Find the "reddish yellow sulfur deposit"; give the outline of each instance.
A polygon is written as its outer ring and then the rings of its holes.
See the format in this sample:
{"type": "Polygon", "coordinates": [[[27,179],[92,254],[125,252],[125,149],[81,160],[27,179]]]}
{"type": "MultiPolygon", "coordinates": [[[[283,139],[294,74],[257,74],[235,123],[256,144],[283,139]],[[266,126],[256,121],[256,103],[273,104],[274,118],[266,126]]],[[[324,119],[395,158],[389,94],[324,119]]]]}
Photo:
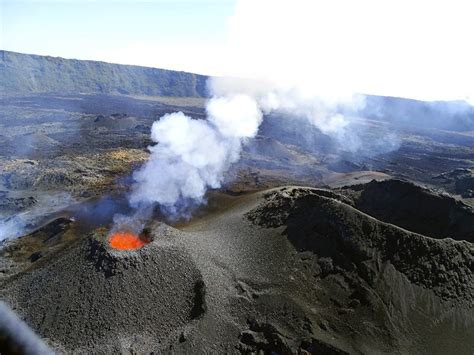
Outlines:
{"type": "Polygon", "coordinates": [[[138,236],[130,232],[116,232],[109,237],[109,243],[112,248],[120,250],[131,250],[138,249],[142,247],[148,243],[143,240],[138,236]]]}

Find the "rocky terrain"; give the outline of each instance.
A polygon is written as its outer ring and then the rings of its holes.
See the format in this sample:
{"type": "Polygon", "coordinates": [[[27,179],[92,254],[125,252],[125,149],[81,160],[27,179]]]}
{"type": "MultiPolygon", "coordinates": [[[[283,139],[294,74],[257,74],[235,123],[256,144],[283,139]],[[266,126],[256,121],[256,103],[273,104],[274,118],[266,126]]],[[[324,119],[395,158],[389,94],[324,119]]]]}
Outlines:
{"type": "Polygon", "coordinates": [[[306,121],[275,114],[266,116],[256,138],[246,143],[240,161],[232,167],[222,188],[208,192],[207,204],[196,211],[190,220],[169,220],[157,210],[146,223],[152,241],[139,250],[122,251],[111,248],[107,239],[115,214],[131,212],[127,200],[135,169],[148,160],[151,124],[166,113],[181,111],[195,119],[205,119],[205,78],[196,75],[144,68],[23,55],[3,51],[0,70],[3,77],[0,109],[0,296],[58,353],[174,353],[381,354],[473,354],[474,321],[474,116],[472,108],[457,102],[428,102],[369,96],[365,110],[352,117],[348,129],[357,133],[354,140],[344,144],[318,130],[306,121]],[[90,73],[77,81],[79,73],[90,73]]]}
{"type": "MultiPolygon", "coordinates": [[[[161,351],[251,353],[260,350],[282,354],[302,352],[330,354],[359,353],[389,353],[470,354],[474,346],[471,334],[474,330],[474,248],[466,240],[435,239],[413,232],[408,225],[403,228],[379,220],[351,206],[354,201],[341,193],[330,190],[298,187],[284,187],[237,197],[214,196],[218,210],[211,207],[204,215],[174,229],[158,221],[150,223],[152,242],[141,249],[130,251],[113,251],[103,238],[107,230],[101,229],[77,239],[59,253],[31,262],[26,270],[2,281],[2,295],[51,346],[62,352],[103,352],[148,353],[161,351]]],[[[404,186],[397,184],[394,192],[402,193],[404,186]]],[[[429,192],[418,190],[418,198],[429,192]]]]}
{"type": "Polygon", "coordinates": [[[457,242],[451,239],[435,240],[375,219],[343,202],[345,198],[326,190],[313,190],[302,188],[284,188],[264,195],[265,202],[246,215],[256,224],[273,228],[284,226],[283,233],[303,257],[314,276],[320,292],[327,297],[327,310],[335,307],[339,309],[333,321],[338,322],[337,330],[350,333],[352,341],[359,342],[361,347],[348,352],[377,353],[470,353],[474,347],[469,335],[473,330],[473,245],[465,241],[457,242]],[[368,339],[379,339],[368,347],[368,339]],[[443,334],[441,342],[435,334],[443,334]],[[360,324],[368,325],[361,328],[360,324]]]}

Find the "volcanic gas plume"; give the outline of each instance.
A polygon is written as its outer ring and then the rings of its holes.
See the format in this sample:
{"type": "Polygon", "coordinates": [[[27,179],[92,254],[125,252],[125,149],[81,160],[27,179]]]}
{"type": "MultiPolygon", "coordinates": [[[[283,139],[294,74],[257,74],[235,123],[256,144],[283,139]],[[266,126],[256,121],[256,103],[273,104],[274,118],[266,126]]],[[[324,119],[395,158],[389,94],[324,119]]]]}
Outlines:
{"type": "Polygon", "coordinates": [[[262,119],[262,114],[255,100],[249,96],[240,94],[227,97],[217,97],[210,99],[207,105],[207,120],[196,120],[179,112],[166,115],[152,125],[152,138],[157,144],[149,148],[151,152],[150,160],[138,171],[134,175],[135,183],[131,199],[131,204],[139,209],[158,203],[167,213],[174,215],[186,213],[189,206],[193,203],[201,203],[208,188],[217,188],[221,186],[225,173],[231,165],[239,159],[242,146],[246,140],[255,136],[262,119]]]}
{"type": "MultiPolygon", "coordinates": [[[[283,89],[256,81],[220,78],[210,80],[209,86],[214,95],[206,104],[207,120],[197,120],[178,112],[165,115],[153,124],[151,138],[157,144],[149,148],[151,155],[147,163],[133,175],[135,181],[130,201],[133,207],[140,209],[158,204],[165,213],[174,217],[182,217],[189,213],[189,207],[203,203],[207,188],[219,188],[223,182],[225,174],[232,164],[238,161],[243,145],[250,139],[256,136],[264,114],[272,112],[290,113],[288,124],[293,124],[290,117],[303,117],[326,134],[330,135],[337,141],[343,142],[348,150],[358,150],[357,141],[349,127],[349,121],[336,110],[336,104],[314,96],[307,98],[296,96],[294,91],[283,89]]],[[[363,100],[362,96],[355,96],[346,99],[346,105],[362,104],[363,100]]]]}

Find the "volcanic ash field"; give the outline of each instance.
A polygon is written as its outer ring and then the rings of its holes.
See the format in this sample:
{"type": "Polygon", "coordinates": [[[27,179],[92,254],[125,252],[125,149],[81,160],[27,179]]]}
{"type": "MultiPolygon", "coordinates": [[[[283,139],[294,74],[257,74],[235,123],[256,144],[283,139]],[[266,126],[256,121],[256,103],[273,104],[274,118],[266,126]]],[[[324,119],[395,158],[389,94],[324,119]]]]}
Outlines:
{"type": "Polygon", "coordinates": [[[26,271],[2,280],[2,296],[56,351],[81,353],[100,352],[148,353],[161,351],[181,353],[211,352],[250,353],[259,350],[288,354],[304,349],[312,353],[336,354],[349,353],[443,353],[469,354],[473,347],[474,291],[472,229],[463,229],[473,216],[472,208],[455,200],[397,179],[331,190],[296,187],[286,187],[240,196],[217,195],[212,197],[227,207],[207,212],[188,223],[172,227],[157,221],[150,223],[146,235],[124,240],[111,247],[110,231],[101,228],[69,244],[57,253],[34,262],[26,271]],[[396,204],[405,203],[407,189],[417,201],[430,201],[426,208],[443,211],[432,223],[444,223],[442,217],[447,218],[445,228],[454,238],[442,239],[426,230],[425,236],[413,220],[426,218],[425,210],[396,204]],[[370,214],[379,202],[364,195],[373,196],[375,190],[390,192],[392,203],[375,218],[370,214]]]}

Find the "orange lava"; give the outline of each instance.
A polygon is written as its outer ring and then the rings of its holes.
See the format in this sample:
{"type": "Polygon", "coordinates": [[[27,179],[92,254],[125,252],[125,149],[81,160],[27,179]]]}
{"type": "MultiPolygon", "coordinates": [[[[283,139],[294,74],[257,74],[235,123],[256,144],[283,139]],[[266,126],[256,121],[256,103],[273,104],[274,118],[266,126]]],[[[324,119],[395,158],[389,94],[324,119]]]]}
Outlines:
{"type": "Polygon", "coordinates": [[[143,240],[138,236],[130,232],[116,232],[109,237],[109,243],[112,248],[120,250],[131,250],[138,249],[142,247],[148,243],[143,240]]]}

